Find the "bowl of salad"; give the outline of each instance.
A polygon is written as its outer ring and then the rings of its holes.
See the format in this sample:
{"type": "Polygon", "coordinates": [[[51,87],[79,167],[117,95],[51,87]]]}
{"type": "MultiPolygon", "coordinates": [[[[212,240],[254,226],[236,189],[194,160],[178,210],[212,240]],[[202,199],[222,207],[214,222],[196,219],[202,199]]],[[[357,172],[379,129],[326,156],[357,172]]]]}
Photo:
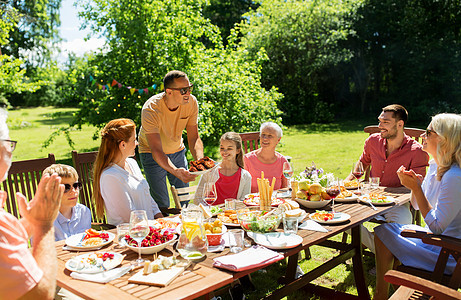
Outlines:
{"type": "Polygon", "coordinates": [[[241,226],[245,231],[254,232],[258,232],[263,233],[276,231],[280,224],[281,223],[282,215],[279,213],[272,212],[270,213],[266,211],[256,210],[251,210],[247,212],[238,213],[237,215],[239,222],[241,226]]]}

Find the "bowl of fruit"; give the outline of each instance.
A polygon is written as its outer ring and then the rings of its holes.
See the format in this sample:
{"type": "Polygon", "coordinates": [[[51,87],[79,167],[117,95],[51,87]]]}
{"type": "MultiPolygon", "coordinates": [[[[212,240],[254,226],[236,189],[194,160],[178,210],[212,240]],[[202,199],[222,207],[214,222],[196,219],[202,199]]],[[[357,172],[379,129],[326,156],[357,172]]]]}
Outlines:
{"type": "Polygon", "coordinates": [[[138,246],[138,243],[127,234],[123,239],[122,237],[121,243],[125,245],[130,249],[137,253],[141,250],[141,254],[151,254],[156,253],[162,250],[166,247],[174,242],[177,238],[177,236],[174,232],[174,230],[168,229],[158,229],[150,226],[150,231],[148,235],[142,240],[140,249],[138,246]]]}
{"type": "Polygon", "coordinates": [[[246,212],[240,213],[238,215],[238,219],[241,226],[245,231],[265,233],[275,231],[279,227],[282,218],[282,214],[274,212],[274,210],[270,212],[258,210],[251,210],[246,212]]]}

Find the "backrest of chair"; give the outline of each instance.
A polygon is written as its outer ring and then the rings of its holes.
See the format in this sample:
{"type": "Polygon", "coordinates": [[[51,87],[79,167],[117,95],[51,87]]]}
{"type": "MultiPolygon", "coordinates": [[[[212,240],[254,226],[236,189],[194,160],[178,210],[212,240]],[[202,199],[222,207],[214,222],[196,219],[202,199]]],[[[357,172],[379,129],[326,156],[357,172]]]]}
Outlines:
{"type": "Polygon", "coordinates": [[[44,169],[56,162],[54,154],[49,153],[47,158],[36,159],[13,162],[8,172],[8,176],[2,185],[2,189],[7,192],[8,196],[6,201],[5,210],[20,219],[20,216],[17,204],[16,193],[19,192],[26,196],[29,201],[33,198],[44,169]]]}
{"type": "MultiPolygon", "coordinates": [[[[405,134],[409,136],[414,139],[420,143],[422,142],[422,140],[421,135],[426,131],[422,129],[405,127],[404,130],[405,134]]],[[[380,130],[377,125],[370,125],[372,126],[367,126],[364,128],[364,132],[371,134],[370,135],[374,133],[378,133],[381,131],[380,130]]]]}
{"type": "Polygon", "coordinates": [[[93,222],[99,222],[106,223],[106,219],[105,217],[101,220],[97,218],[96,214],[96,210],[93,203],[92,199],[93,191],[93,182],[92,178],[93,174],[93,165],[95,161],[98,151],[90,152],[79,153],[75,150],[72,150],[72,156],[73,164],[79,176],[79,180],[82,184],[82,188],[79,195],[80,203],[81,203],[89,208],[92,214],[92,218],[93,222]]]}
{"type": "Polygon", "coordinates": [[[245,154],[254,150],[258,149],[259,145],[260,137],[260,133],[258,132],[249,132],[247,133],[239,133],[240,137],[241,137],[244,150],[244,154],[245,154]]]}
{"type": "Polygon", "coordinates": [[[189,201],[194,199],[196,190],[197,190],[197,186],[193,186],[181,188],[175,188],[175,186],[171,186],[170,188],[175,203],[175,207],[181,210],[181,206],[180,202],[183,201],[189,201]]]}

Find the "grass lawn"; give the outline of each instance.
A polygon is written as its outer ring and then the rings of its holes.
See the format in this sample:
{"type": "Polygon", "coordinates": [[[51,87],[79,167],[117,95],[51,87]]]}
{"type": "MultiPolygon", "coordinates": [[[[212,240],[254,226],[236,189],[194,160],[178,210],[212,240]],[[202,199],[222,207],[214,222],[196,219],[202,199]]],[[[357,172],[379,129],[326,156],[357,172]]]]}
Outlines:
{"type": "MultiPolygon", "coordinates": [[[[296,175],[313,161],[327,172],[333,173],[340,178],[345,178],[349,173],[354,161],[358,159],[362,151],[367,134],[363,132],[363,127],[371,124],[358,121],[323,125],[318,124],[288,127],[284,131],[284,135],[278,148],[279,153],[291,156],[296,175]]],[[[44,141],[58,128],[68,125],[76,109],[64,108],[41,107],[13,110],[9,111],[9,117],[8,121],[11,139],[18,140],[18,145],[14,153],[13,161],[46,157],[48,153],[54,153],[58,162],[72,165],[70,152],[74,149],[69,146],[64,136],[58,136],[54,142],[47,148],[42,148],[44,141]]],[[[356,294],[351,261],[337,267],[314,282],[315,283],[356,294]]],[[[248,299],[258,299],[277,287],[277,278],[283,273],[285,261],[274,265],[261,272],[256,272],[252,277],[257,289],[253,292],[247,294],[248,299]]],[[[83,126],[82,130],[73,131],[70,135],[75,144],[75,150],[81,152],[97,150],[100,141],[92,138],[97,130],[90,126],[83,126]]],[[[330,258],[336,251],[321,247],[313,246],[311,250],[312,260],[303,260],[299,263],[305,272],[314,268],[330,258]]],[[[317,299],[312,296],[297,291],[290,299],[317,299]]],[[[365,257],[365,268],[366,272],[374,266],[374,260],[365,257]]],[[[219,160],[217,149],[207,149],[207,154],[219,160]]],[[[369,286],[374,288],[374,277],[368,276],[369,286]]],[[[224,295],[223,299],[229,299],[224,295]]]]}

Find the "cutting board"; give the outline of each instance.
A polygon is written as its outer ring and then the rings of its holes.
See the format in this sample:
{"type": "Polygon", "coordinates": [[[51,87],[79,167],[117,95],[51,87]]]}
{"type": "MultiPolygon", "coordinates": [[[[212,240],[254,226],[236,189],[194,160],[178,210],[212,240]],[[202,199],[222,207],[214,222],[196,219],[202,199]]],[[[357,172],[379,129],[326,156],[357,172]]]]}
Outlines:
{"type": "Polygon", "coordinates": [[[128,279],[129,283],[143,284],[164,287],[171,283],[175,278],[181,274],[189,267],[190,263],[185,266],[180,267],[174,266],[169,269],[160,271],[146,275],[143,274],[143,269],[128,279]]]}

